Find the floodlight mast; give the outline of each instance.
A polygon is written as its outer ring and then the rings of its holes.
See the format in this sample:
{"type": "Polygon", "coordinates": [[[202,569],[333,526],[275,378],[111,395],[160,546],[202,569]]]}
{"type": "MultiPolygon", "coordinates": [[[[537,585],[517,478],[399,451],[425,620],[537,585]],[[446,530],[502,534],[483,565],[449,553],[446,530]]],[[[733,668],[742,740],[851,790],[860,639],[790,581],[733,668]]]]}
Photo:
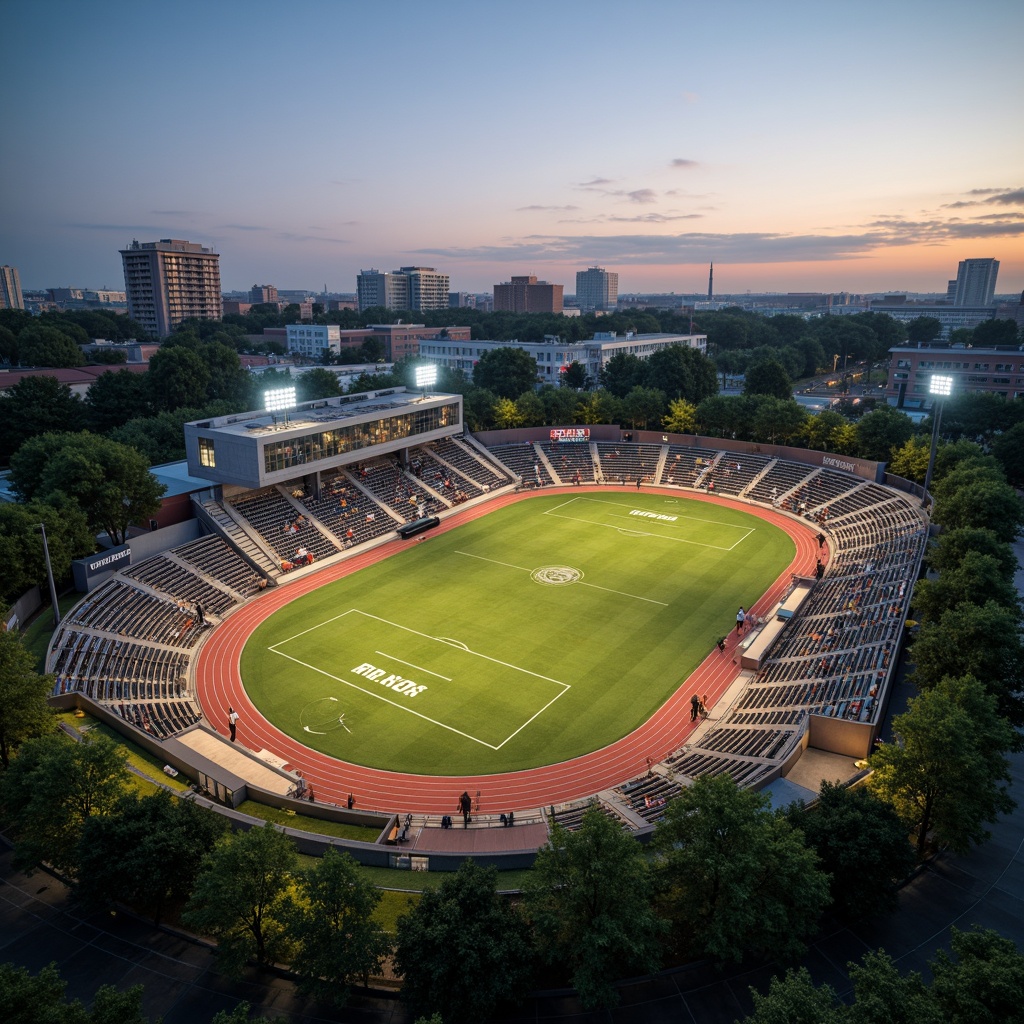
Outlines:
{"type": "Polygon", "coordinates": [[[928,500],[929,491],[935,460],[944,399],[952,394],[954,378],[948,375],[933,374],[930,378],[929,385],[929,392],[933,397],[932,412],[933,426],[929,459],[924,485],[923,500],[928,500]]]}
{"type": "Polygon", "coordinates": [[[423,397],[426,397],[427,390],[436,383],[437,377],[437,365],[433,363],[419,364],[415,369],[415,381],[416,385],[421,391],[423,397]]]}
{"type": "Polygon", "coordinates": [[[264,392],[264,409],[270,413],[276,425],[276,412],[284,412],[284,426],[288,425],[287,411],[296,406],[296,390],[294,386],[268,390],[264,392]]]}

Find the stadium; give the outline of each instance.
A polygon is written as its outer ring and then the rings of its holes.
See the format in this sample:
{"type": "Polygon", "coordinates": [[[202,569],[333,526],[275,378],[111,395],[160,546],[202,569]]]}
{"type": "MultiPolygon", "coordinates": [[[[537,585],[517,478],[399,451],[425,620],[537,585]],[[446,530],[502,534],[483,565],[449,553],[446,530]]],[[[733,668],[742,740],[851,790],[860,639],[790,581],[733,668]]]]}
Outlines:
{"type": "Polygon", "coordinates": [[[364,839],[338,840],[294,830],[308,853],[339,843],[368,865],[446,869],[468,854],[508,867],[529,864],[555,820],[571,829],[591,802],[641,839],[650,834],[670,798],[700,775],[725,773],[781,803],[813,797],[822,777],[850,779],[874,745],[928,531],[917,489],[868,461],[797,449],[597,426],[469,434],[463,427],[461,396],[394,388],[187,424],[188,471],[207,483],[191,495],[194,519],[134,540],[91,579],[92,587],[54,635],[46,668],[55,674],[54,705],[84,708],[190,779],[210,802],[244,828],[254,822],[236,808],[246,800],[363,827],[364,839]],[[471,822],[456,818],[460,793],[471,798],[471,822]]]}

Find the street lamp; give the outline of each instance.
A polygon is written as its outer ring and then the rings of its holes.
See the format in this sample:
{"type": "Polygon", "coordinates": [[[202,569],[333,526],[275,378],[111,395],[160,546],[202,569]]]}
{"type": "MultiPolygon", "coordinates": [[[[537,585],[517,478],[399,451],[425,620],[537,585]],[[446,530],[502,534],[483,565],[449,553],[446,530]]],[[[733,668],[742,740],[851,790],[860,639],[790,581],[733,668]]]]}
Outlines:
{"type": "Polygon", "coordinates": [[[929,382],[929,393],[933,396],[932,411],[933,427],[929,460],[924,485],[924,498],[928,495],[934,466],[943,405],[942,399],[949,397],[952,393],[954,380],[953,376],[933,374],[929,382]]]}
{"type": "Polygon", "coordinates": [[[54,616],[54,630],[60,625],[60,614],[56,589],[54,580],[45,527],[44,523],[40,522],[38,525],[42,533],[42,537],[47,574],[51,600],[54,616]]]}

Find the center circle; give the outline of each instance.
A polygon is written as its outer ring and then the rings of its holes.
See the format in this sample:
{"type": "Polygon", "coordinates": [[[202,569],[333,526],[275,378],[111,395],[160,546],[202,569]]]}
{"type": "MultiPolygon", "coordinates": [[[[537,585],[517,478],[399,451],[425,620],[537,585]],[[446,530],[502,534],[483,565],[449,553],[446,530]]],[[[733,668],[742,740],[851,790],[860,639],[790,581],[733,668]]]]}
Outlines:
{"type": "Polygon", "coordinates": [[[538,583],[553,586],[562,586],[574,584],[582,580],[584,573],[572,566],[541,566],[531,573],[531,578],[538,583]]]}

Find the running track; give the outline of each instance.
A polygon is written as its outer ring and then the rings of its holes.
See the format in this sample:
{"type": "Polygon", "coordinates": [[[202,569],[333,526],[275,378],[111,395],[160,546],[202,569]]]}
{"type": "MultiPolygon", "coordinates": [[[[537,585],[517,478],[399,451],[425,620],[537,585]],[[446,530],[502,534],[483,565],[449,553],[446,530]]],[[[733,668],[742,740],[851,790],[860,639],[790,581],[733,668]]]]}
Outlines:
{"type": "MultiPolygon", "coordinates": [[[[503,774],[475,776],[422,776],[369,768],[337,760],[307,747],[278,730],[259,713],[244,691],[239,670],[241,651],[256,626],[287,603],[322,586],[384,560],[410,542],[396,540],[290,584],[271,589],[234,612],[214,632],[202,648],[196,665],[195,688],[208,721],[226,736],[229,704],[239,713],[238,742],[253,750],[268,749],[300,771],[320,800],[344,805],[349,792],[355,795],[358,809],[442,814],[452,812],[458,792],[479,793],[477,810],[486,813],[526,810],[583,799],[647,771],[647,757],[655,764],[682,746],[697,724],[689,721],[691,693],[708,694],[711,707],[721,698],[739,673],[735,629],[731,629],[724,654],[714,648],[701,665],[653,716],[630,734],[599,750],[554,765],[503,774]]],[[[794,560],[750,610],[762,616],[779,601],[790,585],[792,573],[813,574],[817,552],[816,530],[774,510],[721,497],[649,487],[648,492],[705,501],[749,512],[784,530],[797,545],[794,560]]],[[[538,496],[534,493],[507,494],[450,516],[423,540],[484,516],[507,505],[538,496]]],[[[583,492],[608,493],[613,487],[583,487],[583,492]]],[[[564,490],[579,494],[580,488],[545,488],[542,495],[564,490]]]]}

